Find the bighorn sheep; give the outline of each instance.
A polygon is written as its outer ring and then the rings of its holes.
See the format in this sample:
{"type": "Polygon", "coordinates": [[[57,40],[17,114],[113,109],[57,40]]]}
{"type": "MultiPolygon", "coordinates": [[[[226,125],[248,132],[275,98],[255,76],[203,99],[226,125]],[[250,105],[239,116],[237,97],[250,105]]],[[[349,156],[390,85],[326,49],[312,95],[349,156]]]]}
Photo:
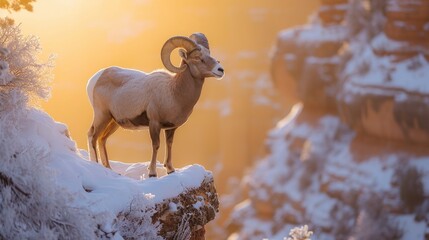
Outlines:
{"type": "Polygon", "coordinates": [[[161,52],[161,59],[165,67],[175,74],[171,74],[164,70],[158,70],[150,73],[117,67],[110,67],[101,70],[91,77],[87,85],[87,91],[94,113],[93,123],[88,133],[88,142],[91,160],[98,162],[97,142],[102,164],[110,169],[106,148],[106,139],[120,127],[127,129],[139,129],[143,127],[149,127],[153,150],[151,161],[149,167],[149,177],[156,177],[156,163],[157,153],[160,143],[159,137],[161,129],[165,129],[167,154],[164,164],[169,174],[175,171],[171,160],[172,156],[171,151],[175,130],[186,122],[200,96],[205,77],[223,78],[224,70],[216,59],[210,56],[208,40],[203,33],[194,33],[190,37],[176,36],[168,39],[163,46],[161,52]],[[182,60],[180,67],[173,66],[170,59],[171,52],[179,47],[179,54],[182,60]]]}

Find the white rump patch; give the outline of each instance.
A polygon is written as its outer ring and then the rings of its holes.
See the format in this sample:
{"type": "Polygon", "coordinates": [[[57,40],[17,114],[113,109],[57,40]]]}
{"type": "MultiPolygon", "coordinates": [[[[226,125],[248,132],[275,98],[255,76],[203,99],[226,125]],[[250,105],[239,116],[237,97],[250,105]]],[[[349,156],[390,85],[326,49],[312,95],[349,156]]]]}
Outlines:
{"type": "Polygon", "coordinates": [[[93,91],[96,84],[96,83],[101,75],[105,69],[102,69],[95,74],[88,80],[87,87],[87,93],[92,106],[93,106],[93,91]]]}

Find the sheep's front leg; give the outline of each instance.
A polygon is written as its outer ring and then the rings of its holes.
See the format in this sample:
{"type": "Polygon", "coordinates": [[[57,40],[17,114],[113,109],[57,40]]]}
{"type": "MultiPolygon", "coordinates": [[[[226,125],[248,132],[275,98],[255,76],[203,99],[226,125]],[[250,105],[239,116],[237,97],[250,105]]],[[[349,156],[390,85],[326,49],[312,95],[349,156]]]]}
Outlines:
{"type": "Polygon", "coordinates": [[[152,158],[149,167],[148,166],[149,172],[149,177],[157,177],[156,169],[157,157],[157,153],[159,148],[160,142],[160,136],[159,138],[161,128],[159,123],[154,121],[151,121],[149,124],[149,129],[152,142],[153,151],[152,156],[152,158]]]}
{"type": "Polygon", "coordinates": [[[89,159],[98,163],[97,148],[96,139],[93,137],[95,129],[93,125],[92,125],[88,133],[88,143],[89,155],[89,159]]]}
{"type": "Polygon", "coordinates": [[[170,174],[174,172],[175,170],[172,164],[171,158],[172,154],[171,152],[174,135],[176,128],[172,129],[165,130],[166,141],[167,147],[167,154],[166,158],[164,162],[164,166],[167,170],[167,173],[170,174]]]}

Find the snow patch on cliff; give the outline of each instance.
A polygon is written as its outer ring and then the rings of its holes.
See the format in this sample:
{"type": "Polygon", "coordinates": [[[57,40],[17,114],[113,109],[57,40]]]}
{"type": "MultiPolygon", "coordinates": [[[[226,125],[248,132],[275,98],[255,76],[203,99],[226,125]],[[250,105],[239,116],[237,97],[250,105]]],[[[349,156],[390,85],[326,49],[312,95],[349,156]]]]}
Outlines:
{"type": "MultiPolygon", "coordinates": [[[[161,174],[160,178],[147,178],[147,163],[128,164],[112,161],[113,171],[86,159],[86,151],[78,150],[74,141],[69,138],[67,129],[65,125],[54,121],[48,114],[36,109],[23,110],[22,115],[11,113],[3,112],[0,118],[1,137],[2,161],[0,172],[9,177],[31,194],[39,190],[30,188],[35,184],[28,184],[35,179],[40,182],[43,189],[44,198],[48,200],[57,196],[63,196],[63,211],[82,212],[94,216],[105,216],[101,218],[94,218],[98,223],[97,238],[103,233],[121,240],[121,233],[115,219],[120,212],[130,209],[132,204],[138,200],[139,209],[143,210],[167,199],[175,197],[189,189],[198,188],[209,173],[202,166],[198,165],[187,166],[170,175],[161,174]],[[24,161],[19,159],[24,153],[32,158],[24,161]],[[26,173],[21,175],[19,171],[26,173]]],[[[148,223],[145,234],[156,238],[158,228],[148,223]]],[[[0,235],[12,231],[4,224],[0,229],[0,235]]],[[[153,213],[147,213],[149,218],[153,213]]],[[[9,221],[16,221],[12,217],[9,221]]],[[[14,208],[7,211],[13,212],[14,208]]],[[[8,221],[6,215],[4,220],[8,221]]],[[[81,220],[86,221],[88,217],[81,220]]],[[[85,222],[81,225],[89,224],[85,222]]]]}

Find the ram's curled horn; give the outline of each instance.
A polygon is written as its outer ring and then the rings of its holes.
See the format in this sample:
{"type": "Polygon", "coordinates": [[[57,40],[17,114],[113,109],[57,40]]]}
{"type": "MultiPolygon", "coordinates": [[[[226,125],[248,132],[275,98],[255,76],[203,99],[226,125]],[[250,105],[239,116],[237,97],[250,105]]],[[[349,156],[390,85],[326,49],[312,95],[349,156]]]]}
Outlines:
{"type": "Polygon", "coordinates": [[[174,66],[171,62],[170,56],[172,51],[177,48],[183,48],[188,52],[192,51],[200,47],[194,41],[187,37],[180,36],[176,36],[167,40],[163,46],[161,52],[161,59],[164,65],[168,70],[172,72],[177,73],[181,72],[185,70],[187,66],[188,65],[184,64],[180,67],[178,67],[174,66]]]}
{"type": "Polygon", "coordinates": [[[190,39],[194,40],[196,43],[204,47],[208,50],[209,50],[209,45],[208,40],[204,34],[202,33],[195,33],[190,36],[190,39]]]}

